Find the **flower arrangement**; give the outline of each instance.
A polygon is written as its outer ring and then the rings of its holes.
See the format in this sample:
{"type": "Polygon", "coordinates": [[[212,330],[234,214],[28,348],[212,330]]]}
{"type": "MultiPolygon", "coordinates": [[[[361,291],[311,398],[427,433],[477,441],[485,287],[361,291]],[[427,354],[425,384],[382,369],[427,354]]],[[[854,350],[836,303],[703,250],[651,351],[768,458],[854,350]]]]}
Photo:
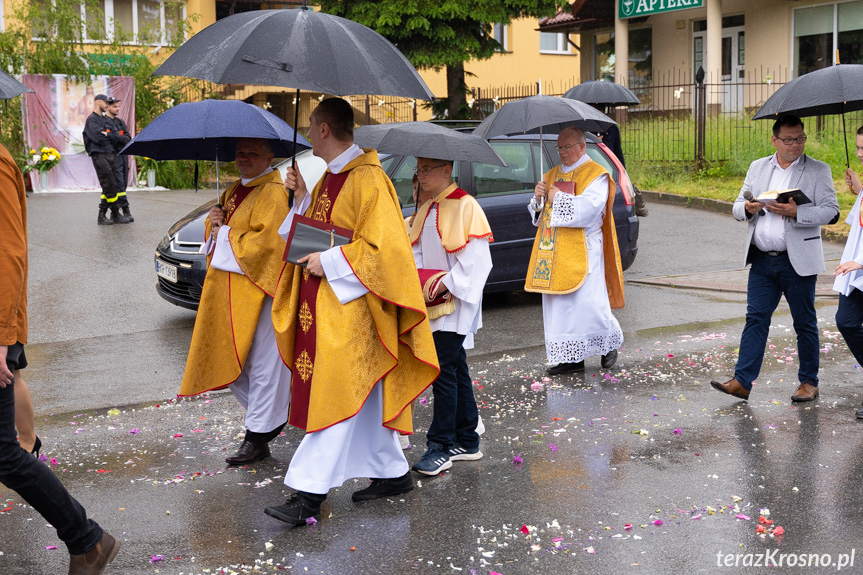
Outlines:
{"type": "Polygon", "coordinates": [[[58,150],[52,147],[47,147],[43,146],[38,152],[36,149],[31,149],[27,158],[27,164],[24,169],[25,173],[35,170],[41,172],[45,172],[49,171],[61,162],[61,155],[58,150]]]}

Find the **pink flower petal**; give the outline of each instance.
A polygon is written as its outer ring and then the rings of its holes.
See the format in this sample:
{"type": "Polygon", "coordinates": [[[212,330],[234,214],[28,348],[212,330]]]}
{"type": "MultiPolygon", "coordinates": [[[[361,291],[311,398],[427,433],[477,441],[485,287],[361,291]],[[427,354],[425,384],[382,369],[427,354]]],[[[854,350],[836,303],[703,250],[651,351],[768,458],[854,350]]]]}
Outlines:
{"type": "Polygon", "coordinates": [[[660,526],[664,524],[663,520],[659,519],[661,520],[656,520],[652,522],[655,525],[660,526]]]}
{"type": "Polygon", "coordinates": [[[46,548],[44,549],[49,550],[54,550],[58,549],[58,546],[52,545],[48,545],[44,547],[46,548]]]}
{"type": "Polygon", "coordinates": [[[549,447],[552,452],[554,452],[558,451],[558,447],[553,443],[549,443],[549,447]]]}
{"type": "Polygon", "coordinates": [[[744,514],[740,513],[741,514],[737,514],[735,517],[740,520],[748,520],[752,519],[748,516],[744,514]]]}
{"type": "Polygon", "coordinates": [[[308,517],[306,520],[306,525],[308,525],[315,526],[317,523],[317,521],[315,517],[308,517]]]}

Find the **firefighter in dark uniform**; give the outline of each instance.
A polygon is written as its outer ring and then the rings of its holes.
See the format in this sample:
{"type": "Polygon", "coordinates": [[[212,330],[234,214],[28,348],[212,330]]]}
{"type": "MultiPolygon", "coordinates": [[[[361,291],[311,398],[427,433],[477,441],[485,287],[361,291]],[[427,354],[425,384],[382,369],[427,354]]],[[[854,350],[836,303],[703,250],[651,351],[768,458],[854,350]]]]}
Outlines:
{"type": "Polygon", "coordinates": [[[90,156],[100,183],[102,192],[97,223],[101,225],[110,225],[114,223],[129,223],[131,219],[121,214],[117,202],[117,189],[115,175],[115,164],[114,145],[108,135],[115,130],[114,123],[103,115],[108,99],[106,95],[100,94],[95,97],[93,113],[86,120],[83,135],[85,150],[90,156]],[[110,220],[107,216],[107,212],[110,208],[112,216],[110,220]]]}
{"type": "Polygon", "coordinates": [[[115,178],[117,186],[117,202],[122,212],[130,221],[134,221],[130,208],[126,191],[129,166],[129,157],[118,154],[131,139],[129,129],[125,122],[119,117],[120,107],[120,100],[109,97],[107,101],[106,117],[114,123],[114,130],[107,135],[114,145],[115,157],[115,178]]]}

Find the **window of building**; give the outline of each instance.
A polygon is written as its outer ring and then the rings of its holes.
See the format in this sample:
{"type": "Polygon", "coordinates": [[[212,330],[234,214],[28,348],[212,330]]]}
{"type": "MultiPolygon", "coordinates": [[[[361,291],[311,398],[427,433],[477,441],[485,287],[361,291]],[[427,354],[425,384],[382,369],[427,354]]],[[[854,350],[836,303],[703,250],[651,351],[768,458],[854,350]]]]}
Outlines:
{"type": "Polygon", "coordinates": [[[568,54],[570,53],[567,41],[567,35],[562,33],[552,33],[540,32],[540,53],[563,54],[568,54]]]}
{"type": "Polygon", "coordinates": [[[794,71],[797,76],[832,65],[834,61],[834,55],[838,49],[840,62],[844,64],[863,64],[863,0],[838,3],[794,9],[794,71]]]}
{"type": "Polygon", "coordinates": [[[507,25],[499,23],[495,23],[493,26],[493,38],[502,46],[496,51],[503,52],[509,52],[508,39],[509,28],[507,25]]]}
{"type": "MultiPolygon", "coordinates": [[[[185,2],[181,0],[81,0],[80,5],[81,18],[84,23],[85,40],[97,41],[111,39],[117,37],[136,44],[164,45],[182,31],[181,23],[185,16],[185,2]]],[[[31,0],[31,6],[46,10],[58,0],[31,0]]],[[[39,29],[40,25],[36,23],[33,30],[33,38],[47,38],[51,36],[49,32],[39,29]]]]}
{"type": "MultiPolygon", "coordinates": [[[[629,29],[629,48],[628,75],[627,82],[628,86],[644,103],[649,95],[645,88],[650,84],[652,77],[652,28],[629,29]]],[[[615,63],[614,32],[597,33],[594,38],[595,43],[594,80],[615,81],[615,63]]]]}

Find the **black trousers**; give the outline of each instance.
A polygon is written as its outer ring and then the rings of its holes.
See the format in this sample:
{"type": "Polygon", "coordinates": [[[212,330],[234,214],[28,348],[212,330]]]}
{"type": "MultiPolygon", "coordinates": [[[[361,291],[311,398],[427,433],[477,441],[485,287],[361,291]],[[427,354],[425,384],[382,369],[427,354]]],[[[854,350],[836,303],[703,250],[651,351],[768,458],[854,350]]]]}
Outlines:
{"type": "Polygon", "coordinates": [[[117,196],[118,192],[115,174],[115,155],[112,153],[91,153],[91,159],[93,164],[102,190],[100,208],[108,208],[115,209],[119,207],[117,196]]]}
{"type": "Polygon", "coordinates": [[[115,157],[115,178],[117,189],[117,206],[124,207],[129,205],[126,193],[129,156],[116,154],[115,157]]]}

